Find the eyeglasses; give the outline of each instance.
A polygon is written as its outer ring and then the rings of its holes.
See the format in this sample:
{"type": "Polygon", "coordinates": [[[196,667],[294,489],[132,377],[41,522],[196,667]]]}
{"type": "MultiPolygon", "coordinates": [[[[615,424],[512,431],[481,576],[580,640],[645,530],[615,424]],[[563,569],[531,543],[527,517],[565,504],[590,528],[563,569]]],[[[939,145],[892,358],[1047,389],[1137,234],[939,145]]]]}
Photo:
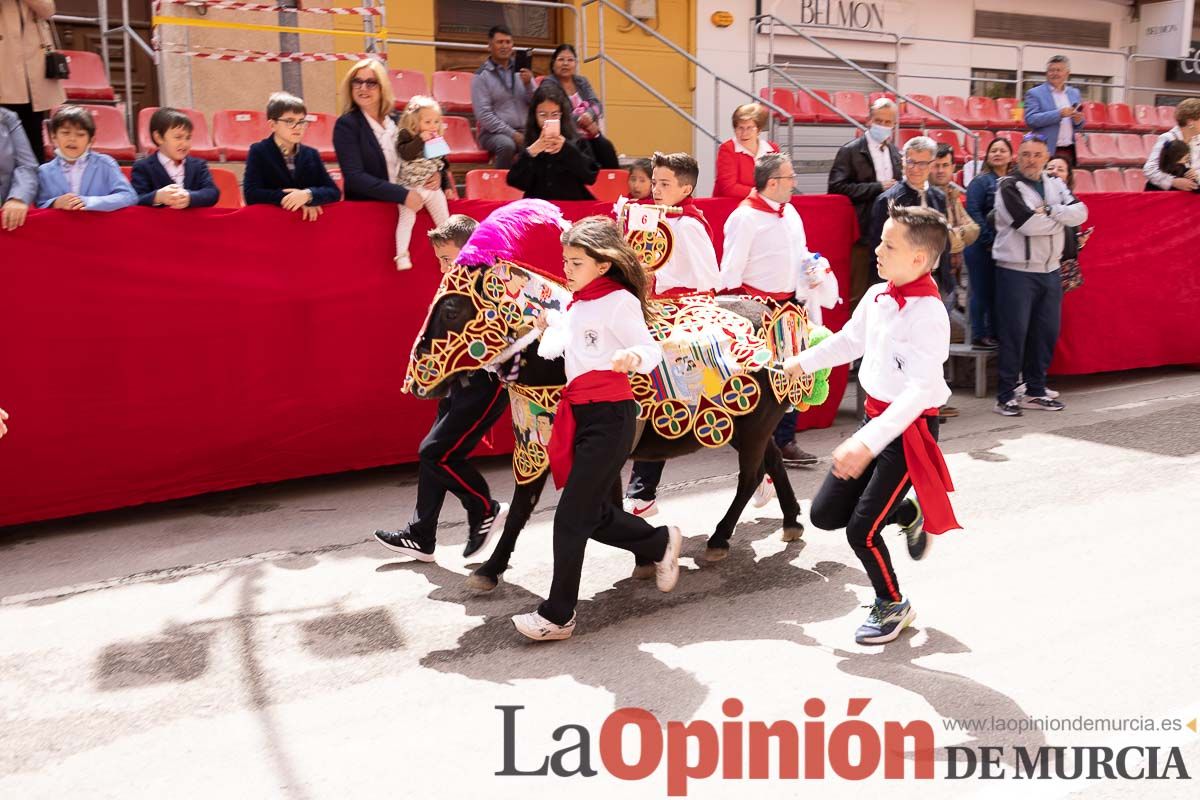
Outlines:
{"type": "Polygon", "coordinates": [[[279,123],[290,129],[294,129],[300,127],[304,127],[309,124],[309,120],[302,118],[298,119],[286,118],[279,118],[281,119],[272,120],[279,123]]]}
{"type": "Polygon", "coordinates": [[[360,79],[354,78],[350,83],[353,88],[357,88],[376,89],[380,87],[380,83],[374,79],[360,79]]]}
{"type": "Polygon", "coordinates": [[[919,168],[926,168],[931,167],[933,160],[918,161],[911,159],[905,159],[905,164],[910,167],[919,168]]]}
{"type": "Polygon", "coordinates": [[[790,175],[773,175],[769,176],[770,179],[787,180],[795,180],[796,177],[794,173],[790,175]]]}

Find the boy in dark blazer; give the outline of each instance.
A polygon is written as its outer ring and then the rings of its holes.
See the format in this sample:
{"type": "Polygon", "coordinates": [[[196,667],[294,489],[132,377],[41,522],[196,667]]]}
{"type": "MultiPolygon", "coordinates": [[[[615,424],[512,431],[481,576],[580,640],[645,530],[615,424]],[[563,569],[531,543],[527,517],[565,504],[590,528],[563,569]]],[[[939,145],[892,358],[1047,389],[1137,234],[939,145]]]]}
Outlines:
{"type": "Polygon", "coordinates": [[[316,149],[300,144],[307,122],[304,100],[281,91],[269,98],[266,112],[273,135],[250,146],[243,181],[243,193],[246,204],[275,204],[289,211],[299,211],[305,221],[314,221],[322,214],[319,206],[340,200],[341,194],[326,170],[316,149]]]}
{"type": "Polygon", "coordinates": [[[193,126],[191,119],[184,113],[173,108],[163,107],[156,110],[151,117],[149,125],[151,139],[158,149],[156,153],[137,161],[132,168],[131,182],[138,195],[138,205],[166,207],[177,209],[215,206],[219,198],[219,191],[204,160],[189,156],[193,126]]]}

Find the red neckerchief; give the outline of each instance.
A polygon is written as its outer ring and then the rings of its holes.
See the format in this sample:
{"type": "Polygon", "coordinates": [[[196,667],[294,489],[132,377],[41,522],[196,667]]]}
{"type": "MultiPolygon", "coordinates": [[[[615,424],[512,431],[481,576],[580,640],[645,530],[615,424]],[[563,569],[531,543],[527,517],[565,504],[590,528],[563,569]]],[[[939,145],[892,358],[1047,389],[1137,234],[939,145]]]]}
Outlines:
{"type": "MultiPolygon", "coordinates": [[[[714,238],[712,229],[703,213],[697,206],[694,199],[689,196],[678,204],[681,209],[681,213],[677,214],[673,213],[667,214],[667,218],[674,219],[682,217],[688,217],[695,219],[701,223],[710,239],[714,238]]],[[[650,205],[656,204],[652,197],[649,197],[636,201],[637,204],[650,205]]]]}
{"type": "Polygon", "coordinates": [[[926,275],[902,286],[896,286],[890,280],[887,284],[887,288],[875,298],[876,302],[884,295],[892,297],[902,311],[906,304],[907,298],[928,296],[940,298],[940,292],[930,273],[926,275]]]}
{"type": "Polygon", "coordinates": [[[784,204],[780,204],[778,209],[774,208],[763,198],[758,194],[757,190],[752,190],[750,194],[742,201],[740,205],[771,214],[775,215],[781,219],[784,215],[784,204]]]}
{"type": "Polygon", "coordinates": [[[578,376],[564,388],[556,412],[551,431],[551,437],[546,449],[549,463],[555,486],[560,489],[566,484],[573,465],[576,427],[572,406],[576,404],[603,402],[616,402],[635,399],[627,374],[608,370],[593,370],[578,376]]]}
{"type": "MultiPolygon", "coordinates": [[[[956,519],[948,495],[954,488],[944,457],[930,431],[925,418],[938,416],[938,408],[925,409],[900,435],[908,473],[924,514],[924,529],[931,534],[939,534],[962,527],[956,519]]],[[[867,416],[873,419],[883,413],[890,405],[867,395],[865,409],[867,416]]]]}
{"type": "Polygon", "coordinates": [[[567,311],[578,302],[598,299],[617,291],[626,290],[626,287],[613,279],[601,275],[589,283],[589,284],[573,294],[573,299],[567,304],[567,311]]]}

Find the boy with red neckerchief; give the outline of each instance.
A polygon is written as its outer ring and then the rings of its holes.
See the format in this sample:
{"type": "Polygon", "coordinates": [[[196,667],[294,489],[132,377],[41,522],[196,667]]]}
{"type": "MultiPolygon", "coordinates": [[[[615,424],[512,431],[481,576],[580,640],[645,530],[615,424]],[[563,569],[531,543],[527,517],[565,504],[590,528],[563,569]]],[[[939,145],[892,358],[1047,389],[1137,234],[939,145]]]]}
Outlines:
{"type": "Polygon", "coordinates": [[[537,641],[564,639],[572,636],[586,544],[590,538],[632,552],[640,563],[653,563],[659,590],[672,592],[678,578],[682,536],[678,528],[655,527],[615,506],[608,494],[633,446],[638,414],[628,372],[650,373],[660,363],[663,352],[647,328],[646,278],[635,253],[624,241],[615,222],[603,217],[589,217],[574,224],[562,237],[565,273],[574,297],[563,314],[544,314],[535,324],[544,331],[537,353],[544,358],[563,358],[567,382],[558,405],[547,455],[555,485],[562,490],[553,525],[554,574],[548,598],[533,612],[512,617],[518,632],[537,641]]]}
{"type": "Polygon", "coordinates": [[[882,644],[893,640],[916,618],[910,603],[901,593],[888,551],[880,535],[883,526],[894,522],[903,526],[910,556],[918,560],[926,554],[929,542],[926,532],[936,534],[959,528],[948,498],[953,486],[938,444],[938,409],[952,394],[943,377],[943,366],[949,355],[949,318],[931,273],[948,242],[946,218],[931,208],[892,206],[877,251],[879,275],[888,283],[872,285],[844,328],[815,347],[784,362],[789,375],[798,376],[862,358],[858,380],[868,395],[864,426],[833,451],[833,467],[813,501],[809,516],[814,525],[826,530],[846,529],[848,540],[870,578],[876,594],[868,618],[855,634],[859,644],[882,644]],[[911,484],[920,503],[902,500],[911,484]]]}
{"type": "MultiPolygon", "coordinates": [[[[692,198],[698,179],[699,170],[697,160],[687,153],[656,153],[652,157],[651,196],[637,203],[679,207],[683,212],[665,215],[663,221],[671,232],[671,248],[666,262],[650,276],[652,297],[669,298],[716,291],[721,283],[711,227],[692,198]]],[[[638,516],[647,517],[657,513],[656,497],[665,462],[659,461],[634,461],[623,509],[638,516]]]]}

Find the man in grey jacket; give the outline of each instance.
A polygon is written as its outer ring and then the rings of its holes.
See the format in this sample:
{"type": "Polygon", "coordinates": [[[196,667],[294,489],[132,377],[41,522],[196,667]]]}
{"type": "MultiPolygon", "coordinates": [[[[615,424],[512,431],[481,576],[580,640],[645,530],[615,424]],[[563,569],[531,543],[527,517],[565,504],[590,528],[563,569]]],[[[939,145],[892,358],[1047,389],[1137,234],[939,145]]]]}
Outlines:
{"type": "Polygon", "coordinates": [[[993,255],[997,264],[995,314],[999,344],[997,413],[1006,416],[1022,416],[1022,409],[1058,411],[1066,406],[1048,393],[1046,375],[1058,337],[1061,318],[1062,286],[1059,270],[1067,228],[1079,227],[1087,218],[1087,207],[1076,199],[1060,179],[1042,173],[1050,155],[1045,137],[1034,132],[1025,135],[1018,151],[1018,172],[1000,180],[997,190],[993,255]],[[1028,389],[1018,400],[1015,391],[1022,373],[1028,389]]]}
{"type": "Polygon", "coordinates": [[[475,115],[480,127],[479,145],[492,156],[497,169],[508,169],[512,164],[518,151],[525,146],[524,133],[532,91],[532,72],[528,69],[516,70],[513,58],[513,37],[509,30],[501,26],[495,26],[489,30],[489,59],[477,70],[472,84],[471,97],[475,115]]]}

